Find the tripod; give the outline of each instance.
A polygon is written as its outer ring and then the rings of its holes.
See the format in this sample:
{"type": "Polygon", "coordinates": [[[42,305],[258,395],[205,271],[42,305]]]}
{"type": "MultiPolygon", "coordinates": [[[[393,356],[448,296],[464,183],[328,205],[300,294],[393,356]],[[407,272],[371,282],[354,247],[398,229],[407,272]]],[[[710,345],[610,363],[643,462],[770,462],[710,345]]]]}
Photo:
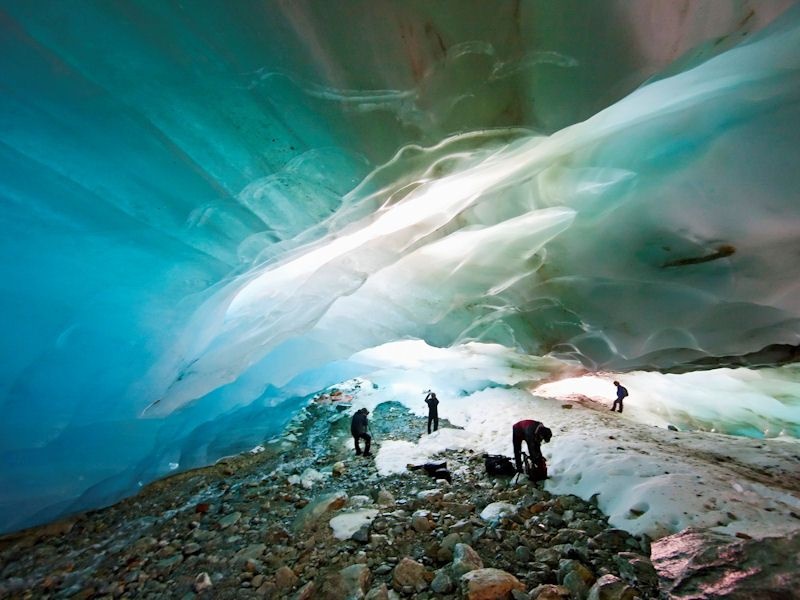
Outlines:
{"type": "Polygon", "coordinates": [[[516,484],[520,475],[524,473],[526,475],[530,478],[530,473],[531,475],[533,469],[532,462],[528,454],[524,452],[521,453],[522,458],[523,472],[518,472],[514,480],[514,484],[516,484]]]}

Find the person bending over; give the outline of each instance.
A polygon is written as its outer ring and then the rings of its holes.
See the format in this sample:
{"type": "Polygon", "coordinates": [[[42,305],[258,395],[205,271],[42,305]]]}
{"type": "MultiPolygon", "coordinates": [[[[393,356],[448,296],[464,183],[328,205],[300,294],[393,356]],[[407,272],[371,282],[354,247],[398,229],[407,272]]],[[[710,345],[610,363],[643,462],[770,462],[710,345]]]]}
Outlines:
{"type": "Polygon", "coordinates": [[[540,422],[533,420],[523,420],[514,424],[512,428],[512,435],[515,461],[517,472],[523,472],[521,457],[521,450],[522,442],[525,441],[528,451],[530,457],[535,463],[542,455],[540,447],[541,443],[548,443],[552,436],[552,432],[540,422]]]}
{"type": "Polygon", "coordinates": [[[354,439],[355,449],[356,455],[362,455],[359,442],[362,438],[365,442],[365,447],[363,456],[371,456],[370,450],[371,442],[371,437],[368,432],[368,416],[369,412],[366,408],[362,408],[353,415],[351,422],[351,433],[354,439]]]}

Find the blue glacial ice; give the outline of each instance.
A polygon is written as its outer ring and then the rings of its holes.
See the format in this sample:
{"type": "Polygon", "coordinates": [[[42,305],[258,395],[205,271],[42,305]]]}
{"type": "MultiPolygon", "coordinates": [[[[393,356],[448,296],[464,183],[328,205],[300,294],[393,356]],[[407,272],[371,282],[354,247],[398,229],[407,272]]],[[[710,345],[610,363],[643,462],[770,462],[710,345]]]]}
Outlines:
{"type": "MultiPolygon", "coordinates": [[[[797,258],[800,248],[796,191],[800,186],[800,12],[787,1],[692,5],[685,14],[656,0],[588,7],[581,2],[530,2],[519,10],[479,2],[454,18],[456,2],[395,4],[354,1],[347,12],[330,2],[160,3],[50,2],[0,2],[0,225],[3,341],[0,368],[0,530],[15,529],[74,510],[107,504],[176,469],[189,469],[252,446],[277,432],[309,394],[372,368],[350,356],[391,341],[417,339],[441,348],[478,341],[592,370],[688,370],[715,364],[767,365],[791,357],[800,332],[797,258]]],[[[750,409],[769,421],[769,402],[750,409]]]]}

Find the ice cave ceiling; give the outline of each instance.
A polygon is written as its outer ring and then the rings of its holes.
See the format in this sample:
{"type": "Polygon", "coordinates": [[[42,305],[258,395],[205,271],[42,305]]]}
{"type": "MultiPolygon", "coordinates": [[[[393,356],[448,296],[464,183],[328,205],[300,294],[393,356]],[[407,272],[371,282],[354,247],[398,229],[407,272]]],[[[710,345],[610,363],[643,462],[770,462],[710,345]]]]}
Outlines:
{"type": "Polygon", "coordinates": [[[755,364],[791,358],[800,333],[800,204],[800,13],[790,0],[439,1],[399,0],[183,2],[3,0],[0,4],[0,219],[2,223],[2,418],[0,422],[0,508],[28,507],[16,525],[58,513],[84,494],[82,505],[97,504],[165,471],[166,447],[188,465],[207,460],[232,410],[256,404],[273,408],[275,424],[291,411],[279,407],[311,384],[358,370],[346,361],[354,352],[399,339],[420,339],[440,347],[472,341],[499,343],[525,353],[575,361],[590,369],[683,368],[735,361],[755,364]]]}

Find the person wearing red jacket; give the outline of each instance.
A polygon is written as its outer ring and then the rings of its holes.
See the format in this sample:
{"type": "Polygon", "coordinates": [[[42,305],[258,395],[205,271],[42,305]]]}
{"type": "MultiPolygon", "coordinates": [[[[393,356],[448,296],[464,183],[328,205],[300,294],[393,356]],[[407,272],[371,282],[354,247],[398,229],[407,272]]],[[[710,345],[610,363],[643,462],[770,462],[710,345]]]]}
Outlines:
{"type": "Polygon", "coordinates": [[[534,464],[542,457],[540,446],[543,442],[548,443],[552,436],[552,432],[540,422],[533,420],[523,420],[514,424],[512,428],[512,435],[515,461],[517,472],[523,472],[521,457],[521,450],[522,442],[525,441],[529,455],[534,464]]]}

